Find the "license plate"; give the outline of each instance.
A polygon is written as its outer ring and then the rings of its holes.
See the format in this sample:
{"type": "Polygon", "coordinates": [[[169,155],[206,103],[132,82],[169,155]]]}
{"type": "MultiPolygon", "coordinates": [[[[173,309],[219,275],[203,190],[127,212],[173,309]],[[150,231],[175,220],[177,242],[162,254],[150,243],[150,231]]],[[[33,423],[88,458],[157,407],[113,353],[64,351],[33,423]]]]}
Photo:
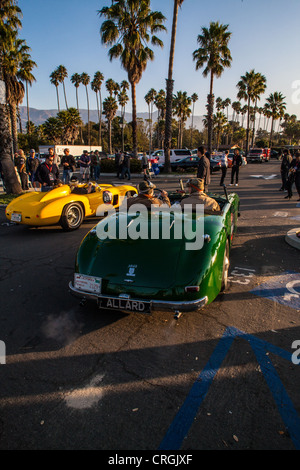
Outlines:
{"type": "Polygon", "coordinates": [[[21,213],[12,213],[11,217],[11,221],[16,222],[21,222],[22,218],[22,217],[21,213]]]}
{"type": "Polygon", "coordinates": [[[133,300],[124,298],[110,298],[102,297],[98,299],[98,304],[99,308],[104,308],[118,310],[122,310],[139,313],[149,314],[151,310],[151,303],[137,300],[133,300]]]}
{"type": "Polygon", "coordinates": [[[99,294],[101,293],[101,289],[102,279],[98,277],[91,276],[75,273],[74,278],[74,285],[76,289],[91,293],[99,294]]]}

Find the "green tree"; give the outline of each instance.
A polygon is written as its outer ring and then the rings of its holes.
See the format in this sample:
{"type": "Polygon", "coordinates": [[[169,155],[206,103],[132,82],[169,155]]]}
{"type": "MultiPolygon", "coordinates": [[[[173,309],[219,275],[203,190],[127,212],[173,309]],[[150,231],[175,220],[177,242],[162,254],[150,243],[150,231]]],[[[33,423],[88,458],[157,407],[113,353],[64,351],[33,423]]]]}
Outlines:
{"type": "Polygon", "coordinates": [[[165,132],[164,148],[165,158],[165,172],[171,172],[170,158],[172,119],[173,103],[172,105],[174,84],[173,75],[173,69],[175,50],[176,35],[178,16],[178,9],[182,4],[184,0],[174,0],[173,14],[172,29],[169,59],[168,77],[166,81],[166,109],[165,132]]]}
{"type": "Polygon", "coordinates": [[[174,95],[173,100],[173,106],[174,112],[178,117],[178,148],[182,148],[183,129],[184,123],[191,112],[190,106],[192,102],[191,98],[187,96],[187,92],[178,91],[176,95],[174,95]]]}
{"type": "Polygon", "coordinates": [[[136,86],[140,81],[148,61],[154,59],[154,52],[147,46],[151,39],[152,45],[163,46],[162,42],[156,35],[156,33],[166,29],[162,24],[165,18],[160,12],[150,10],[150,0],[120,0],[115,2],[109,7],[102,8],[98,13],[107,19],[101,25],[100,32],[102,43],[112,46],[109,50],[109,59],[120,58],[122,67],[127,71],[128,76],[128,80],[131,86],[132,104],[133,153],[137,156],[137,141],[136,86]]]}
{"type": "Polygon", "coordinates": [[[101,87],[104,79],[104,75],[99,71],[98,71],[94,74],[94,78],[91,83],[91,87],[94,92],[95,92],[96,96],[97,105],[98,117],[99,125],[98,136],[98,143],[100,147],[102,144],[101,140],[102,128],[102,102],[101,87]]]}
{"type": "Polygon", "coordinates": [[[152,87],[145,96],[144,98],[148,106],[149,120],[149,156],[151,155],[152,149],[152,134],[153,114],[153,104],[155,100],[156,94],[156,90],[152,87]]]}
{"type": "Polygon", "coordinates": [[[126,89],[123,87],[120,92],[118,96],[118,101],[121,108],[121,113],[122,137],[122,151],[124,151],[124,137],[125,117],[125,107],[129,100],[129,98],[126,92],[126,89]]]}
{"type": "Polygon", "coordinates": [[[106,117],[108,124],[108,141],[109,153],[112,154],[112,131],[111,133],[112,127],[112,121],[116,115],[117,109],[118,107],[117,102],[114,97],[110,96],[103,101],[103,112],[106,117]]]}
{"type": "Polygon", "coordinates": [[[7,96],[8,92],[6,84],[4,80],[4,59],[14,43],[18,30],[21,26],[21,20],[22,14],[21,9],[17,6],[13,0],[1,0],[0,19],[0,86],[1,88],[0,93],[3,95],[4,99],[0,100],[0,158],[1,162],[5,187],[7,193],[20,194],[22,189],[15,172],[12,156],[12,138],[10,130],[10,122],[7,96]]]}
{"type": "Polygon", "coordinates": [[[55,86],[56,90],[57,99],[58,113],[60,110],[59,93],[58,86],[59,88],[59,79],[57,71],[55,69],[50,75],[50,82],[55,86]]]}
{"type": "Polygon", "coordinates": [[[191,96],[192,104],[193,102],[192,111],[192,120],[191,125],[190,148],[194,148],[192,147],[193,135],[193,129],[194,113],[194,109],[195,103],[198,99],[198,95],[195,93],[194,92],[191,96]]]}
{"type": "MultiPolygon", "coordinates": [[[[33,68],[36,67],[36,63],[31,59],[29,54],[25,54],[27,55],[24,55],[20,64],[19,69],[17,74],[19,79],[23,82],[25,82],[26,95],[27,113],[27,122],[30,122],[29,103],[29,98],[28,85],[32,86],[33,82],[37,81],[32,73],[33,68]]],[[[30,134],[30,129],[29,132],[30,134]]]]}
{"type": "Polygon", "coordinates": [[[271,127],[270,136],[269,147],[271,148],[272,144],[273,132],[274,121],[278,119],[285,114],[284,113],[284,112],[286,108],[286,104],[284,101],[285,97],[279,92],[274,92],[269,95],[269,96],[266,100],[266,109],[269,111],[271,119],[271,127]]]}
{"type": "Polygon", "coordinates": [[[246,72],[245,76],[241,76],[241,78],[237,85],[239,91],[238,92],[237,97],[240,99],[244,99],[247,103],[247,117],[246,140],[246,154],[248,153],[249,147],[250,118],[250,109],[251,103],[256,103],[259,98],[260,100],[260,95],[265,91],[266,87],[266,79],[261,73],[256,73],[253,68],[250,72],[246,72]]]}
{"type": "MultiPolygon", "coordinates": [[[[78,89],[81,83],[81,76],[79,73],[75,73],[71,76],[70,80],[74,85],[75,86],[76,94],[76,102],[78,113],[80,113],[79,106],[78,93],[78,89]]],[[[80,126],[80,139],[83,144],[82,130],[82,126],[80,126]]]]}
{"type": "Polygon", "coordinates": [[[61,82],[63,86],[64,97],[65,99],[66,109],[68,109],[67,99],[66,95],[65,84],[64,80],[68,77],[68,73],[66,67],[62,65],[59,65],[56,70],[57,74],[57,78],[60,84],[61,82]]]}
{"type": "Polygon", "coordinates": [[[69,141],[73,145],[79,134],[79,130],[82,123],[79,113],[77,109],[72,107],[61,111],[57,114],[57,118],[59,121],[61,128],[62,143],[63,142],[69,145],[69,141]]]}
{"type": "Polygon", "coordinates": [[[220,137],[222,134],[228,121],[224,113],[220,111],[218,111],[214,116],[213,121],[214,125],[214,129],[216,136],[216,146],[217,150],[219,149],[220,141],[220,137]]]}
{"type": "Polygon", "coordinates": [[[212,150],[212,138],[213,122],[214,102],[213,87],[214,77],[220,77],[226,67],[230,67],[232,59],[228,44],[232,33],[228,31],[228,25],[223,25],[218,22],[211,22],[209,28],[202,27],[202,34],[198,35],[197,40],[200,47],[193,52],[193,58],[196,62],[196,70],[205,66],[203,72],[203,76],[206,77],[210,74],[210,89],[207,100],[207,113],[208,135],[208,149],[211,154],[212,150]]]}
{"type": "Polygon", "coordinates": [[[86,92],[87,103],[88,115],[88,144],[90,147],[91,143],[91,137],[90,118],[90,113],[89,100],[88,89],[88,85],[90,82],[90,77],[87,73],[83,72],[81,75],[81,83],[85,86],[86,92]]]}

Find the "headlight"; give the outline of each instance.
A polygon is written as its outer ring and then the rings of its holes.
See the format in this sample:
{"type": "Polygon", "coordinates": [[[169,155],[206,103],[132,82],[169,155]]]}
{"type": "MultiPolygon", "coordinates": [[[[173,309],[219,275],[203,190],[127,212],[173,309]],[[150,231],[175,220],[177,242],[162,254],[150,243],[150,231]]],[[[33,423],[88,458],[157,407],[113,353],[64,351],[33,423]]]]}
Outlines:
{"type": "Polygon", "coordinates": [[[103,202],[107,204],[110,204],[112,202],[113,196],[111,192],[109,191],[104,191],[102,195],[103,199],[103,202]]]}

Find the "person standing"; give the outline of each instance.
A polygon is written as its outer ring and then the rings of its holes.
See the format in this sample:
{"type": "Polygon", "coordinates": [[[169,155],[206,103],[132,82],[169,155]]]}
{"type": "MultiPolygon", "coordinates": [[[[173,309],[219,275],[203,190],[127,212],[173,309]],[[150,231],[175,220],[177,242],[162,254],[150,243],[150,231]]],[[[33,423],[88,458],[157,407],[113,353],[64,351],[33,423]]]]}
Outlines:
{"type": "Polygon", "coordinates": [[[238,186],[239,176],[239,169],[242,164],[242,159],[239,153],[239,151],[240,150],[236,149],[234,150],[234,154],[232,162],[231,181],[231,182],[230,186],[234,184],[234,176],[236,181],[235,186],[238,186]]]}
{"type": "Polygon", "coordinates": [[[79,160],[80,167],[80,171],[81,181],[85,181],[85,178],[88,182],[89,181],[90,171],[90,157],[87,150],[84,150],[79,160]]]}
{"type": "Polygon", "coordinates": [[[300,154],[296,153],[296,158],[292,160],[289,171],[287,183],[287,187],[288,195],[284,197],[286,198],[284,199],[291,199],[292,197],[292,187],[295,182],[295,184],[299,197],[298,201],[300,201],[300,154]]]}
{"type": "Polygon", "coordinates": [[[122,170],[121,179],[124,179],[126,175],[127,176],[129,181],[131,179],[130,168],[130,156],[129,154],[125,154],[122,166],[122,170]]]}
{"type": "Polygon", "coordinates": [[[64,155],[61,160],[61,163],[63,167],[63,176],[62,176],[64,185],[65,184],[69,184],[70,180],[73,175],[73,173],[75,170],[75,160],[72,154],[71,156],[68,148],[64,148],[64,155]]]}
{"type": "Polygon", "coordinates": [[[149,166],[148,159],[146,152],[143,152],[142,160],[141,160],[143,172],[144,174],[144,180],[148,180],[150,176],[149,174],[148,167],[149,166]]]}
{"type": "Polygon", "coordinates": [[[95,159],[96,163],[95,170],[95,180],[98,181],[100,177],[101,167],[101,160],[100,155],[98,150],[96,150],[95,153],[95,159]]]}
{"type": "Polygon", "coordinates": [[[204,147],[199,147],[197,151],[197,156],[198,156],[200,160],[199,161],[197,173],[197,177],[198,179],[202,179],[204,182],[204,191],[206,192],[210,183],[210,161],[206,156],[204,147]]]}
{"type": "Polygon", "coordinates": [[[292,161],[292,157],[287,149],[283,150],[283,155],[281,163],[281,170],[280,168],[281,173],[282,185],[279,191],[283,191],[288,189],[288,181],[289,171],[292,161]]]}
{"type": "Polygon", "coordinates": [[[48,151],[49,155],[53,156],[53,162],[57,167],[58,169],[61,162],[61,158],[56,154],[55,155],[54,149],[55,148],[52,147],[48,148],[48,151]]]}
{"type": "Polygon", "coordinates": [[[27,159],[26,164],[26,169],[29,179],[32,185],[34,182],[35,174],[37,169],[39,165],[39,161],[38,157],[37,157],[34,149],[31,149],[30,151],[30,155],[27,159]]]}
{"type": "Polygon", "coordinates": [[[226,150],[225,153],[222,154],[221,159],[221,170],[222,174],[220,182],[220,186],[221,186],[225,183],[224,182],[226,176],[228,164],[228,158],[229,150],[226,150]]]}
{"type": "Polygon", "coordinates": [[[17,166],[16,166],[18,174],[20,178],[22,190],[27,190],[29,189],[28,184],[28,175],[26,172],[26,158],[24,154],[23,150],[19,150],[19,157],[17,161],[17,166]]]}

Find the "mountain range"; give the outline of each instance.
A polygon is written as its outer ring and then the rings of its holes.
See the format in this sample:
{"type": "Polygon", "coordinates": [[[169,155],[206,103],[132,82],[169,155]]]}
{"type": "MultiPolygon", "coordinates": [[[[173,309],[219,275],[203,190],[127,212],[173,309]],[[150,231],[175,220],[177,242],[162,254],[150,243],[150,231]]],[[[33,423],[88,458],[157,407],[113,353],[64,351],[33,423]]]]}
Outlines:
{"type": "MultiPolygon", "coordinates": [[[[57,109],[43,110],[33,108],[29,107],[29,114],[30,120],[36,125],[40,125],[44,123],[48,118],[57,116],[57,109]]],[[[23,130],[26,128],[27,118],[27,106],[20,106],[20,116],[23,130]]],[[[203,116],[194,116],[193,120],[193,124],[194,128],[201,130],[203,129],[203,116]]],[[[90,110],[90,121],[94,122],[98,122],[98,114],[97,110],[90,110]]],[[[84,123],[87,123],[88,113],[87,109],[80,109],[81,120],[82,119],[84,123]]],[[[137,117],[146,120],[150,117],[146,111],[141,113],[137,113],[137,117]]],[[[130,122],[132,118],[131,117],[131,113],[125,113],[125,118],[126,122],[130,122]]],[[[193,118],[189,117],[186,122],[186,128],[190,127],[193,118]]],[[[154,122],[157,118],[157,111],[155,111],[152,118],[154,122]]],[[[120,115],[119,111],[117,114],[120,115]]]]}

